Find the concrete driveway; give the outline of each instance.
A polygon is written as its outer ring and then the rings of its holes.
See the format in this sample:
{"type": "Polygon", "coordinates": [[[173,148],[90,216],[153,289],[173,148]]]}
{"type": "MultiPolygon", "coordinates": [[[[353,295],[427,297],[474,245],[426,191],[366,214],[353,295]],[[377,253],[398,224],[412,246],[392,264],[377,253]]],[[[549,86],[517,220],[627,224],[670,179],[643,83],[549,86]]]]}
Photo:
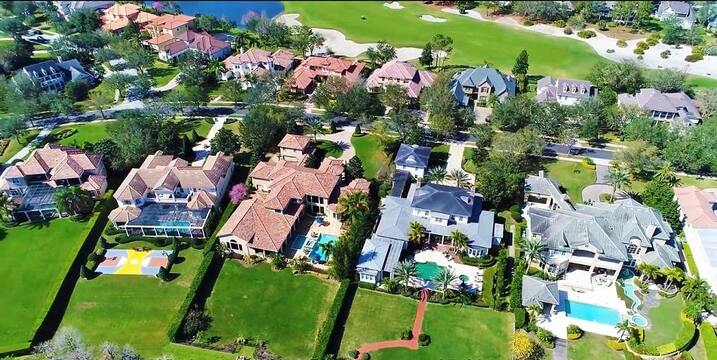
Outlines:
{"type": "MultiPolygon", "coordinates": [[[[593,184],[584,188],[581,193],[583,202],[591,201],[595,203],[596,202],[601,202],[600,195],[605,194],[611,195],[613,191],[613,186],[606,184],[593,184]]],[[[629,195],[622,190],[618,190],[615,194],[615,200],[620,200],[629,198],[629,195]]]]}
{"type": "Polygon", "coordinates": [[[332,141],[336,143],[343,149],[343,154],[338,158],[346,163],[350,159],[355,155],[355,150],[351,143],[351,139],[355,129],[355,125],[351,124],[339,128],[337,132],[332,134],[321,134],[317,136],[317,140],[327,140],[332,141]]]}

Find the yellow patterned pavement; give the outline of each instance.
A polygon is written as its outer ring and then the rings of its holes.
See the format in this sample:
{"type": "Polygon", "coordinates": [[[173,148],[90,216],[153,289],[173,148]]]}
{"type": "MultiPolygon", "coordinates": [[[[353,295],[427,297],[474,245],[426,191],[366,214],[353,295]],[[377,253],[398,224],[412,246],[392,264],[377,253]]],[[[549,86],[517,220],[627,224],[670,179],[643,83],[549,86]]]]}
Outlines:
{"type": "Polygon", "coordinates": [[[128,258],[124,265],[115,272],[115,274],[136,275],[142,275],[141,266],[143,261],[151,252],[140,252],[133,250],[126,250],[128,258]]]}

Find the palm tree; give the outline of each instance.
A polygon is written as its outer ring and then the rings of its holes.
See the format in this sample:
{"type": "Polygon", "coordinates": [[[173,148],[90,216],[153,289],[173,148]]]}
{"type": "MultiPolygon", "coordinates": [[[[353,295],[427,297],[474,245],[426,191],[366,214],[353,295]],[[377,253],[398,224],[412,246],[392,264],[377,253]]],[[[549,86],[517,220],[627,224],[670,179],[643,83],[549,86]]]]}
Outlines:
{"type": "Polygon", "coordinates": [[[675,186],[675,185],[679,184],[679,178],[676,177],[671,164],[669,161],[665,161],[660,168],[655,174],[654,177],[659,180],[663,181],[671,186],[675,186]]]}
{"type": "Polygon", "coordinates": [[[542,307],[540,305],[533,303],[526,308],[527,312],[533,316],[537,315],[538,314],[542,311],[542,307]]]}
{"type": "Polygon", "coordinates": [[[669,288],[677,282],[677,283],[681,282],[684,278],[684,274],[682,270],[678,268],[674,267],[669,267],[661,271],[662,275],[664,275],[667,281],[666,288],[669,288]]]}
{"type": "Polygon", "coordinates": [[[305,123],[308,129],[313,133],[314,141],[315,143],[317,140],[317,136],[319,133],[323,133],[324,128],[322,120],[318,118],[310,118],[305,121],[305,123]]]}
{"type": "Polygon", "coordinates": [[[95,108],[100,112],[102,119],[106,119],[104,111],[108,107],[114,102],[112,98],[105,93],[97,92],[91,92],[89,96],[89,101],[88,99],[89,104],[95,108]]]}
{"type": "Polygon", "coordinates": [[[255,36],[253,32],[247,31],[242,31],[236,35],[235,40],[235,47],[241,51],[245,51],[243,50],[259,45],[259,39],[255,36]]]}
{"type": "Polygon", "coordinates": [[[471,187],[469,174],[460,169],[453,169],[447,176],[448,180],[456,182],[456,186],[462,188],[469,188],[471,187]]]}
{"type": "Polygon", "coordinates": [[[443,291],[442,298],[444,298],[448,290],[448,286],[455,280],[458,278],[453,271],[449,268],[443,267],[435,276],[433,280],[437,282],[441,287],[443,291]]]}
{"type": "Polygon", "coordinates": [[[333,253],[335,249],[335,246],[333,242],[328,242],[324,243],[319,243],[319,246],[320,250],[324,252],[326,260],[327,259],[329,259],[333,253]]]}
{"type": "Polygon", "coordinates": [[[686,299],[688,300],[699,297],[702,294],[711,294],[709,285],[704,279],[697,277],[686,277],[682,289],[682,291],[686,299]]]}
{"type": "Polygon", "coordinates": [[[360,191],[355,191],[340,197],[337,205],[336,212],[339,215],[346,221],[346,225],[350,225],[357,216],[368,213],[369,209],[369,195],[360,191]]]}
{"type": "Polygon", "coordinates": [[[452,241],[452,245],[454,249],[461,253],[468,247],[468,237],[464,234],[457,230],[455,230],[451,232],[450,236],[452,241]]]}
{"type": "Polygon", "coordinates": [[[7,220],[12,212],[11,208],[12,204],[11,198],[3,193],[0,193],[0,220],[7,220]]]}
{"type": "Polygon", "coordinates": [[[417,245],[421,245],[424,235],[425,231],[425,227],[421,223],[417,221],[411,221],[409,224],[409,229],[407,235],[409,241],[417,245]]]}
{"type": "Polygon", "coordinates": [[[275,269],[280,269],[284,268],[285,262],[285,258],[283,254],[279,252],[278,252],[271,255],[271,259],[272,265],[275,269]]]}
{"type": "Polygon", "coordinates": [[[649,264],[645,263],[641,263],[637,265],[637,270],[640,271],[641,275],[640,276],[640,280],[644,280],[645,278],[649,279],[654,280],[661,274],[660,271],[659,267],[649,264]]]}
{"type": "Polygon", "coordinates": [[[407,291],[411,278],[416,276],[417,272],[416,267],[414,262],[410,260],[405,260],[400,262],[396,268],[395,274],[394,276],[398,281],[404,285],[404,291],[407,291]]]}
{"type": "Polygon", "coordinates": [[[609,181],[613,186],[613,190],[611,200],[614,201],[616,192],[618,189],[622,190],[630,185],[631,181],[629,174],[623,167],[619,166],[610,170],[609,177],[609,181]]]}
{"type": "Polygon", "coordinates": [[[631,330],[631,327],[628,320],[625,320],[620,322],[615,326],[618,331],[619,337],[620,339],[624,337],[625,334],[630,334],[631,330]]]}
{"type": "Polygon", "coordinates": [[[523,245],[523,250],[525,251],[525,255],[529,266],[534,259],[538,257],[540,253],[545,249],[545,245],[540,239],[536,238],[527,239],[523,245]]]}
{"type": "Polygon", "coordinates": [[[91,194],[87,191],[82,189],[78,186],[71,186],[67,187],[62,187],[55,192],[54,197],[55,205],[59,213],[66,213],[72,216],[85,214],[89,214],[92,210],[93,203],[91,194]]]}
{"type": "Polygon", "coordinates": [[[446,175],[446,170],[444,167],[440,167],[436,166],[437,167],[431,167],[428,171],[424,177],[425,182],[437,183],[441,183],[445,180],[447,173],[446,175]]]}

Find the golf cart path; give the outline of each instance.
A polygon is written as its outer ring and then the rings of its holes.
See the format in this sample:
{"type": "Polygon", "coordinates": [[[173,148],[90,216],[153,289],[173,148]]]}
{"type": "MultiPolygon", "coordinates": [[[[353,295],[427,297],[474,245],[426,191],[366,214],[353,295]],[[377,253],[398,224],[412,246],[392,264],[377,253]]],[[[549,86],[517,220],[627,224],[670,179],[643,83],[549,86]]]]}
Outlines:
{"type": "Polygon", "coordinates": [[[393,340],[370,343],[361,345],[358,350],[359,351],[359,355],[358,359],[365,359],[364,354],[390,348],[407,348],[412,350],[416,350],[419,348],[418,339],[421,333],[423,321],[429,295],[429,290],[424,288],[421,292],[421,297],[417,309],[412,330],[412,339],[408,340],[393,340]]]}

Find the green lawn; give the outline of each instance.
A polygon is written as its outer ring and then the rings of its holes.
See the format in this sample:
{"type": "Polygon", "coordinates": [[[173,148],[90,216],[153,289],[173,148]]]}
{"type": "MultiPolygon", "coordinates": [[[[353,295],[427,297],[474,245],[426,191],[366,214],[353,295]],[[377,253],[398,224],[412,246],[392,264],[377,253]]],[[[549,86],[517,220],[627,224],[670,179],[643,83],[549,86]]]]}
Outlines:
{"type": "Polygon", "coordinates": [[[177,121],[181,126],[181,131],[189,137],[193,129],[199,136],[203,138],[206,138],[213,124],[208,122],[203,118],[187,118],[177,121]]]}
{"type": "Polygon", "coordinates": [[[306,358],[313,350],[319,326],[325,319],[338,287],[336,283],[326,281],[312,275],[293,275],[290,270],[273,271],[269,264],[261,264],[248,268],[236,261],[226,261],[207,303],[207,311],[213,319],[211,326],[205,333],[208,338],[216,336],[221,344],[233,341],[239,337],[256,338],[267,341],[269,350],[283,358],[292,359],[306,358]]]}
{"type": "MultiPolygon", "coordinates": [[[[702,189],[711,188],[717,188],[717,180],[713,179],[705,178],[701,178],[690,176],[682,176],[678,175],[677,177],[679,180],[681,186],[695,186],[702,189]]],[[[642,180],[637,180],[633,179],[630,187],[630,191],[635,193],[639,193],[645,190],[648,181],[642,180]]]]}
{"type": "Polygon", "coordinates": [[[344,33],[348,39],[359,42],[375,42],[379,40],[386,40],[396,47],[407,46],[422,48],[438,32],[452,37],[454,42],[453,51],[447,62],[451,64],[480,65],[487,61],[504,71],[509,72],[521,50],[526,49],[530,56],[530,74],[541,74],[572,78],[584,78],[592,66],[603,59],[588,45],[576,40],[548,36],[528,31],[518,30],[508,26],[489,22],[485,22],[443,12],[433,7],[428,7],[421,4],[408,2],[400,4],[406,7],[400,10],[392,10],[383,6],[382,2],[346,2],[336,3],[314,2],[283,2],[286,13],[297,13],[301,15],[298,20],[303,24],[315,27],[335,29],[344,33]],[[419,19],[422,14],[429,14],[448,20],[443,23],[426,22],[419,19]],[[365,16],[367,20],[362,20],[360,16],[365,16]]]}
{"type": "Polygon", "coordinates": [[[332,141],[328,140],[317,140],[317,148],[321,151],[328,157],[339,158],[343,153],[343,149],[336,143],[332,141]]]}
{"type": "Polygon", "coordinates": [[[645,344],[653,346],[659,346],[673,341],[679,328],[682,324],[680,317],[680,313],[684,307],[684,303],[681,294],[670,299],[660,299],[658,306],[649,310],[647,316],[649,320],[649,328],[645,333],[645,344]]]}
{"type": "Polygon", "coordinates": [[[382,150],[382,148],[375,137],[369,134],[364,134],[366,135],[352,137],[351,142],[356,151],[356,155],[362,160],[364,172],[363,178],[370,179],[378,175],[382,169],[387,169],[390,165],[390,159],[382,150]]]}
{"type": "Polygon", "coordinates": [[[683,242],[682,247],[683,245],[683,250],[687,263],[689,269],[691,273],[695,276],[699,274],[697,266],[694,259],[693,255],[689,246],[686,242],[683,242]]]}
{"type": "Polygon", "coordinates": [[[595,182],[596,177],[595,170],[586,169],[581,163],[568,161],[561,161],[547,160],[544,166],[547,174],[557,180],[566,191],[573,202],[582,202],[582,197],[581,193],[583,188],[595,182]]]}
{"type": "Polygon", "coordinates": [[[39,130],[33,129],[25,132],[23,135],[19,136],[20,141],[15,137],[10,137],[8,145],[0,155],[0,163],[3,163],[7,161],[14,155],[30,142],[39,134],[39,130]]]}
{"type": "Polygon", "coordinates": [[[414,300],[399,296],[381,293],[359,288],[353,301],[344,332],[339,353],[340,356],[348,356],[349,351],[357,349],[362,343],[396,339],[400,339],[401,331],[412,327],[418,302],[414,300]]]}
{"type": "MultiPolygon", "coordinates": [[[[162,355],[162,350],[169,342],[166,333],[177,309],[185,298],[188,289],[195,275],[196,270],[202,258],[202,251],[190,248],[180,252],[179,258],[184,259],[173,266],[171,272],[179,276],[168,283],[152,276],[112,275],[103,275],[90,280],[80,280],[76,286],[61,325],[73,327],[79,330],[90,345],[97,346],[104,341],[110,341],[120,344],[129,344],[148,359],[162,355]]],[[[152,246],[148,243],[135,243],[121,244],[118,248],[133,248],[137,246],[152,246]]]]}
{"type": "MultiPolygon", "coordinates": [[[[392,349],[370,354],[373,359],[508,359],[509,355],[510,341],[513,331],[513,321],[511,315],[473,307],[447,305],[429,304],[426,310],[423,326],[423,332],[429,334],[432,339],[430,346],[415,351],[404,349],[392,349]]],[[[345,329],[339,355],[344,356],[363,343],[386,340],[399,339],[401,330],[411,328],[415,314],[417,302],[408,298],[359,289],[354,300],[345,329]]]]}
{"type": "Polygon", "coordinates": [[[470,147],[464,147],[462,166],[463,170],[469,173],[473,174],[477,174],[479,166],[472,161],[471,158],[471,153],[474,149],[470,147]]]}
{"type": "Polygon", "coordinates": [[[431,147],[431,151],[429,161],[429,167],[439,166],[442,167],[447,167],[447,162],[449,155],[449,150],[450,146],[447,144],[438,144],[431,147]]]}
{"type": "Polygon", "coordinates": [[[27,343],[32,339],[38,326],[44,317],[75,257],[97,217],[96,215],[85,222],[75,222],[68,219],[57,219],[44,223],[25,224],[9,228],[0,227],[0,278],[2,278],[2,293],[0,297],[0,308],[5,309],[0,324],[0,354],[5,346],[27,343]]]}
{"type": "Polygon", "coordinates": [[[173,78],[179,73],[179,68],[156,59],[152,67],[147,71],[149,75],[153,80],[154,86],[159,87],[166,85],[173,78]]]}
{"type": "Polygon", "coordinates": [[[86,143],[94,143],[104,139],[108,138],[107,128],[111,122],[95,122],[68,126],[60,126],[54,129],[50,136],[57,136],[69,131],[74,131],[74,134],[71,135],[58,140],[57,142],[63,145],[80,147],[86,143]]]}
{"type": "Polygon", "coordinates": [[[197,347],[174,343],[168,343],[163,349],[161,354],[169,356],[174,360],[237,360],[237,354],[233,354],[205,349],[197,347]]]}
{"type": "Polygon", "coordinates": [[[623,353],[611,349],[607,344],[608,338],[603,336],[586,332],[580,339],[568,341],[568,358],[572,360],[593,359],[599,358],[602,360],[615,360],[624,359],[623,353]]]}

